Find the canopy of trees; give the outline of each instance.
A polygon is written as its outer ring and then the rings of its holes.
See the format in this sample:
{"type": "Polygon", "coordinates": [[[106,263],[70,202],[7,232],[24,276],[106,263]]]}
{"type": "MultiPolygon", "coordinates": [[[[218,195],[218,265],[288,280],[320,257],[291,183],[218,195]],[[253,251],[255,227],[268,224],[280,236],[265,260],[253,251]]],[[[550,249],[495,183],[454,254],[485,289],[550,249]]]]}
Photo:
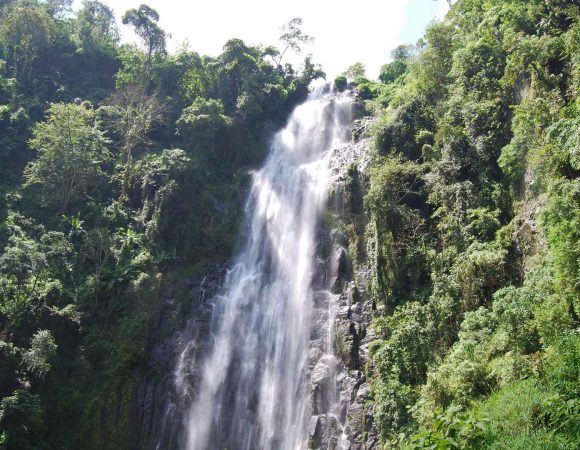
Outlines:
{"type": "MultiPolygon", "coordinates": [[[[302,70],[272,62],[265,48],[251,46],[236,38],[225,43],[222,54],[212,59],[185,48],[170,55],[166,50],[167,33],[158,24],[159,14],[146,4],[126,12],[122,19],[142,40],[139,46],[121,45],[112,9],[97,0],[84,0],[78,12],[71,12],[71,0],[1,0],[0,6],[0,249],[0,449],[77,448],[114,449],[129,448],[127,417],[133,371],[144,362],[147,336],[159,317],[158,291],[164,276],[184,267],[200,270],[231,255],[247,185],[248,171],[263,160],[269,135],[283,124],[292,108],[306,97],[310,81],[322,73],[308,58],[302,70]]],[[[311,39],[300,30],[300,18],[286,26],[281,44],[295,51],[311,39]]],[[[281,55],[275,47],[269,47],[270,54],[281,55]]]]}
{"type": "MultiPolygon", "coordinates": [[[[373,382],[367,414],[380,430],[383,448],[436,449],[575,449],[580,447],[580,48],[580,7],[575,0],[456,0],[444,21],[432,23],[419,43],[397,47],[376,81],[367,79],[363,63],[354,64],[334,82],[339,91],[353,86],[369,123],[373,160],[366,176],[359,179],[357,167],[349,168],[346,227],[354,267],[369,266],[371,302],[376,305],[369,365],[361,369],[373,382]]],[[[262,162],[269,136],[284,123],[290,111],[306,97],[311,80],[324,74],[308,55],[299,70],[284,62],[288,51],[299,52],[313,39],[302,31],[299,17],[283,26],[279,48],[253,46],[233,37],[215,58],[184,48],[172,54],[167,51],[168,33],[159,26],[159,13],[145,4],[126,12],[121,20],[140,37],[140,45],[121,45],[113,11],[99,0],[85,0],[75,13],[70,0],[0,0],[0,449],[131,449],[127,418],[135,371],[145,363],[148,336],[160,317],[160,290],[176,273],[197,273],[231,256],[250,170],[262,162]]]]}
{"type": "Polygon", "coordinates": [[[371,346],[372,361],[366,372],[373,378],[372,411],[385,448],[434,449],[483,448],[578,448],[580,442],[580,168],[578,156],[580,152],[580,6],[577,1],[507,0],[457,0],[444,21],[432,24],[416,46],[401,46],[393,52],[391,62],[382,67],[379,83],[359,77],[351,80],[374,123],[372,127],[373,161],[364,199],[365,213],[352,213],[347,224],[354,263],[371,265],[372,299],[380,308],[372,323],[378,338],[371,346]]]}

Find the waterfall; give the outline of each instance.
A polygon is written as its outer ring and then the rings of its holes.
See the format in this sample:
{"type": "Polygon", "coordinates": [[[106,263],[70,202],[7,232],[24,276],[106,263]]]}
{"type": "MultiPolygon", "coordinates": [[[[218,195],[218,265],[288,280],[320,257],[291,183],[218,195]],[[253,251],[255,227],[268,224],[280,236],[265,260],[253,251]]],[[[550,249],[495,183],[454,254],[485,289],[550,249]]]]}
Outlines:
{"type": "MultiPolygon", "coordinates": [[[[201,363],[200,378],[193,388],[178,380],[178,389],[193,389],[192,402],[185,415],[185,433],[181,447],[192,450],[213,449],[306,449],[308,436],[310,380],[307,368],[314,292],[312,282],[315,269],[316,230],[326,202],[329,170],[328,162],[332,149],[350,140],[352,100],[348,94],[334,94],[328,85],[320,85],[309,95],[308,100],[294,110],[285,128],[276,134],[271,145],[270,154],[263,167],[253,174],[253,184],[246,208],[246,223],[242,237],[244,243],[219,295],[209,301],[213,309],[211,327],[212,341],[201,363]]],[[[194,364],[190,359],[180,358],[179,365],[194,364]]]]}

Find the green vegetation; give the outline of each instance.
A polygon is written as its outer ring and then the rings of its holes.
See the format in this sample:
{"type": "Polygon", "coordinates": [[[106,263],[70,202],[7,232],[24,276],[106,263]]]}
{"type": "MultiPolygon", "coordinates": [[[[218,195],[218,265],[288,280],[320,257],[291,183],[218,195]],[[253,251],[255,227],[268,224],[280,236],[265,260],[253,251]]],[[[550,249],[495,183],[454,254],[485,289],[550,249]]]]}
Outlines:
{"type": "Polygon", "coordinates": [[[218,58],[205,57],[185,48],[172,55],[166,51],[166,32],[158,26],[159,14],[147,5],[125,12],[122,21],[140,36],[141,46],[121,45],[112,10],[97,0],[85,0],[77,14],[71,13],[71,1],[11,0],[0,2],[0,267],[0,449],[78,448],[115,449],[130,447],[127,421],[134,371],[144,363],[147,339],[160,316],[159,290],[166,279],[172,279],[180,269],[206,267],[231,255],[250,170],[264,158],[268,135],[283,124],[292,108],[306,96],[310,81],[323,73],[307,58],[300,72],[280,61],[287,50],[300,51],[300,45],[312,39],[300,31],[300,19],[292,20],[281,39],[285,49],[252,47],[235,38],[227,42],[218,58]],[[265,59],[277,55],[275,66],[265,59]]]}
{"type": "MultiPolygon", "coordinates": [[[[368,79],[360,61],[334,80],[337,91],[353,86],[368,116],[373,116],[371,167],[364,178],[352,164],[346,179],[346,232],[354,267],[371,267],[370,301],[378,308],[372,323],[377,338],[370,346],[371,405],[384,448],[425,449],[575,449],[580,447],[580,47],[580,6],[573,0],[457,0],[444,21],[432,24],[417,44],[397,47],[376,82],[368,79]]],[[[307,56],[297,72],[283,58],[313,39],[301,31],[301,19],[295,18],[282,28],[281,48],[249,46],[237,38],[227,42],[218,58],[203,56],[187,48],[170,55],[157,12],[146,5],[126,12],[121,20],[141,38],[141,46],[121,45],[112,10],[97,0],[84,0],[81,9],[73,15],[70,0],[0,0],[0,331],[0,449],[73,448],[118,449],[131,447],[127,424],[135,371],[145,362],[147,339],[160,316],[159,290],[186,268],[198,270],[231,256],[250,170],[264,159],[267,139],[306,95],[310,81],[323,73],[307,56]]],[[[337,351],[346,362],[354,359],[339,336],[337,351]]],[[[357,302],[364,298],[354,286],[351,297],[357,302]]]]}
{"type": "Polygon", "coordinates": [[[393,61],[382,68],[379,83],[361,79],[353,81],[368,113],[377,117],[373,132],[373,161],[365,199],[365,255],[353,254],[356,260],[366,259],[372,270],[372,301],[383,305],[372,324],[380,339],[371,344],[375,417],[385,448],[535,448],[578,448],[580,444],[580,165],[578,157],[580,150],[580,6],[575,1],[457,0],[443,22],[432,24],[418,45],[399,47],[393,54],[393,61]]]}

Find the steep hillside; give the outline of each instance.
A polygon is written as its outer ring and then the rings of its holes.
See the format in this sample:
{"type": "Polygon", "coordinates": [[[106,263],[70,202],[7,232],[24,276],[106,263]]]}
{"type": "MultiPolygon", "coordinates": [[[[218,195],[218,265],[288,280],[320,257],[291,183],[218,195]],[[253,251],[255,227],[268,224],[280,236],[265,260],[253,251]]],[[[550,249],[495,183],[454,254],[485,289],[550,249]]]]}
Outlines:
{"type": "Polygon", "coordinates": [[[458,0],[443,22],[431,25],[418,45],[397,48],[393,62],[383,66],[380,83],[356,77],[354,83],[371,119],[372,162],[362,182],[352,179],[350,199],[356,199],[364,190],[364,211],[358,201],[351,201],[344,225],[355,267],[371,269],[370,300],[378,306],[371,326],[377,338],[368,345],[371,357],[367,372],[372,378],[373,419],[386,448],[577,448],[580,441],[580,270],[580,102],[580,6],[574,1],[458,0]]]}
{"type": "Polygon", "coordinates": [[[310,40],[296,18],[284,26],[280,50],[229,39],[218,57],[203,56],[187,48],[169,54],[157,12],[146,5],[125,12],[122,22],[141,38],[139,45],[121,44],[112,10],[98,0],[85,0],[77,14],[71,11],[72,0],[0,0],[0,449],[76,449],[187,448],[186,442],[235,443],[240,429],[246,438],[245,448],[293,447],[299,441],[309,448],[496,449],[576,449],[580,447],[580,5],[574,0],[456,0],[444,20],[430,25],[419,43],[398,47],[376,81],[367,79],[359,62],[333,81],[336,92],[321,91],[324,103],[289,124],[280,159],[270,166],[261,186],[274,206],[256,214],[256,231],[246,245],[248,266],[228,284],[234,308],[218,302],[233,256],[244,252],[242,217],[253,218],[252,204],[244,209],[252,176],[263,164],[275,132],[285,127],[293,110],[307,98],[311,81],[325,74],[308,56],[299,70],[286,63],[284,49],[297,50],[310,40]],[[224,311],[234,311],[223,338],[227,358],[211,352],[224,311]],[[334,107],[339,98],[356,96],[347,113],[334,107]],[[203,417],[207,426],[202,437],[190,418],[203,417]],[[339,141],[326,135],[334,126],[341,132],[339,141]],[[344,134],[355,118],[351,143],[344,134]],[[317,182],[321,173],[329,176],[329,186],[317,182]],[[209,386],[201,403],[198,387],[209,386]],[[201,356],[215,372],[203,369],[201,356]]]}
{"type": "MultiPolygon", "coordinates": [[[[77,14],[70,11],[71,1],[1,0],[0,6],[0,247],[0,449],[65,448],[130,448],[129,418],[135,394],[136,374],[147,365],[149,342],[155,337],[166,291],[183,276],[196,277],[232,256],[251,169],[263,160],[270,135],[285,122],[292,108],[306,97],[310,81],[322,73],[307,57],[300,71],[282,61],[275,47],[252,47],[235,38],[227,42],[218,58],[206,57],[186,48],[170,55],[166,49],[166,31],[159,27],[157,12],[145,5],[127,12],[122,20],[143,39],[139,46],[121,45],[112,10],[97,0],[86,0],[77,14]],[[276,55],[277,64],[266,61],[276,55]]],[[[301,35],[299,19],[281,43],[298,48],[301,35]]]]}

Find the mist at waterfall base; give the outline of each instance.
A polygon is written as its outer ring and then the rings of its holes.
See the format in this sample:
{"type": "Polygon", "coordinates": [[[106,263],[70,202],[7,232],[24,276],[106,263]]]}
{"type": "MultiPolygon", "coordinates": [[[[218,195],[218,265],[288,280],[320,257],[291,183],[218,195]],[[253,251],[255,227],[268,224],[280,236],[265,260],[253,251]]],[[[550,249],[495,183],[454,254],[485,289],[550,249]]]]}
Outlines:
{"type": "MultiPolygon", "coordinates": [[[[327,197],[330,150],[350,141],[352,117],[352,97],[347,93],[335,94],[328,84],[316,86],[306,102],[296,108],[284,129],[277,133],[271,145],[270,154],[263,167],[253,175],[253,184],[246,208],[246,224],[242,231],[243,248],[227,276],[220,294],[208,301],[213,309],[211,327],[212,342],[202,361],[191,361],[184,350],[176,369],[176,387],[178,395],[188,396],[193,399],[184,416],[179,447],[185,449],[306,449],[308,444],[308,423],[311,415],[310,394],[312,387],[307,367],[311,335],[312,311],[315,293],[312,285],[316,247],[316,231],[327,197]],[[192,364],[201,364],[199,380],[193,385],[185,375],[192,364]]],[[[331,337],[329,332],[322,357],[333,361],[331,337]]]]}

